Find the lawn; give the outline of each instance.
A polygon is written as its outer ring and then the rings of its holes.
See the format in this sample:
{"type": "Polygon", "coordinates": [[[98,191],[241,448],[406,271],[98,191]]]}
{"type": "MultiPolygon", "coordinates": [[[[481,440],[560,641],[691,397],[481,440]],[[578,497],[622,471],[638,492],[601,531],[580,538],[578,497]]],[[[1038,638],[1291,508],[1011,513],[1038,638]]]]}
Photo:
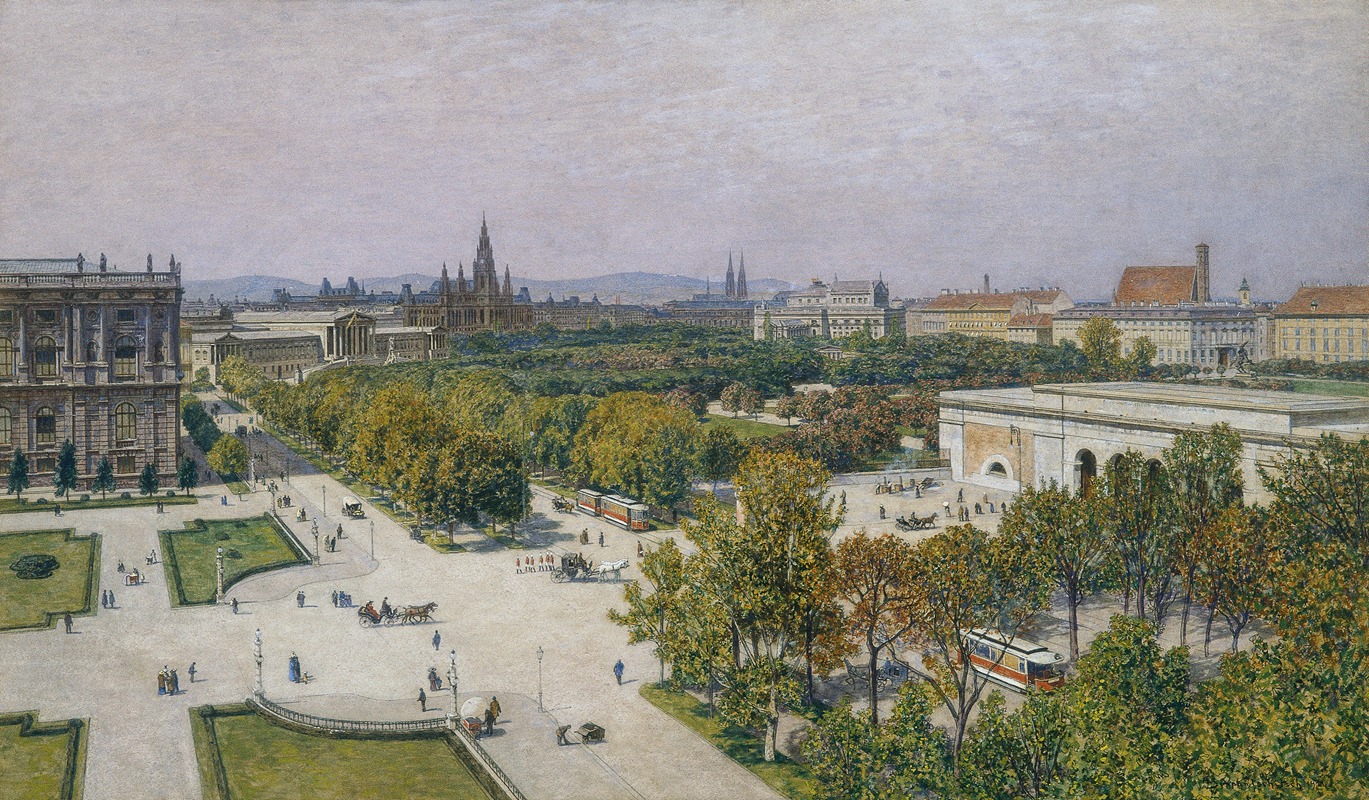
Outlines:
{"type": "Polygon", "coordinates": [[[714,428],[729,428],[742,441],[753,439],[773,436],[788,430],[786,427],[752,420],[741,417],[736,418],[709,414],[701,427],[705,433],[714,428]]]}
{"type": "Polygon", "coordinates": [[[397,798],[423,798],[473,800],[491,797],[440,736],[405,739],[361,739],[312,736],[274,725],[242,707],[192,710],[195,746],[206,800],[224,797],[222,786],[231,798],[307,798],[311,800],[393,800],[397,798]]]}
{"type": "Polygon", "coordinates": [[[240,480],[234,478],[225,480],[225,487],[232,494],[241,496],[252,492],[251,487],[246,483],[240,480]]]}
{"type": "Polygon", "coordinates": [[[73,537],[73,531],[68,529],[55,531],[0,533],[0,630],[51,627],[63,613],[83,614],[90,612],[99,574],[99,537],[73,537]],[[44,554],[55,556],[60,565],[48,578],[22,579],[10,567],[21,555],[44,554]]]}
{"type": "Polygon", "coordinates": [[[1293,392],[1339,396],[1362,397],[1369,396],[1369,382],[1307,379],[1297,378],[1291,380],[1293,392]]]}
{"type": "Polygon", "coordinates": [[[215,554],[218,547],[224,547],[225,589],[241,578],[269,570],[307,563],[307,556],[298,549],[269,514],[251,518],[223,520],[191,520],[183,531],[163,531],[159,532],[172,602],[177,606],[213,603],[216,588],[215,554]]]}
{"type": "Polygon", "coordinates": [[[763,757],[763,745],[759,738],[740,728],[722,725],[716,718],[709,717],[707,705],[684,693],[669,690],[648,684],[640,688],[641,695],[654,705],[701,736],[719,749],[726,755],[755,774],[768,785],[788,798],[809,798],[815,795],[817,782],[806,767],[778,753],[774,762],[764,762],[763,757]]]}
{"type": "Polygon", "coordinates": [[[36,711],[23,713],[0,715],[0,797],[38,800],[80,798],[83,790],[86,747],[85,727],[83,722],[74,720],[35,724],[36,711]]]}
{"type": "MultiPolygon", "coordinates": [[[[166,497],[163,493],[150,496],[135,496],[125,499],[116,495],[105,499],[93,496],[88,501],[72,500],[63,500],[56,503],[62,507],[63,511],[75,511],[87,509],[150,506],[160,502],[166,505],[193,504],[199,500],[193,495],[187,497],[178,493],[175,497],[166,497]]],[[[38,503],[28,500],[16,500],[12,498],[0,500],[0,514],[7,513],[52,512],[53,503],[50,498],[48,503],[38,503]]]]}

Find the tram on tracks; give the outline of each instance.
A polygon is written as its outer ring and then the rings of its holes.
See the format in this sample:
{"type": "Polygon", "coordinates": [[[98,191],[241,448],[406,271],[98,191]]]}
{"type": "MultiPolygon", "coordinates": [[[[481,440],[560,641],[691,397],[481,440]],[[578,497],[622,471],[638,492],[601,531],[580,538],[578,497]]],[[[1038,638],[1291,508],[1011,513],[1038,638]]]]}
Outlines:
{"type": "Polygon", "coordinates": [[[1064,656],[1042,645],[1020,638],[1009,638],[995,630],[973,629],[963,633],[964,653],[968,654],[971,668],[999,683],[1022,692],[1032,689],[1050,691],[1061,687],[1064,682],[1064,656]]]}
{"type": "Polygon", "coordinates": [[[576,498],[576,510],[594,516],[599,516],[616,525],[632,531],[645,531],[650,529],[650,516],[648,506],[625,497],[610,495],[587,489],[579,489],[576,498]]]}

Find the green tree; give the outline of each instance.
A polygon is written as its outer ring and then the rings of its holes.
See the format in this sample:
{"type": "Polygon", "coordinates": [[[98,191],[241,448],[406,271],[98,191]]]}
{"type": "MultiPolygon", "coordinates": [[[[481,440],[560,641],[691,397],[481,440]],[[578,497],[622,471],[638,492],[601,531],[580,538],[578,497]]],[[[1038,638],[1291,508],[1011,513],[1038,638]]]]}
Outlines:
{"type": "Polygon", "coordinates": [[[575,480],[614,491],[668,508],[685,496],[691,476],[697,469],[696,449],[698,426],[691,415],[665,403],[660,397],[641,392],[621,392],[604,397],[588,414],[575,439],[570,474],[575,480]]]}
{"type": "Polygon", "coordinates": [[[979,628],[995,629],[1010,641],[1024,622],[1048,604],[1050,583],[1040,573],[1040,559],[1024,558],[1020,550],[1007,543],[1006,537],[992,537],[971,525],[954,526],[917,544],[909,584],[919,587],[911,612],[914,623],[907,638],[923,649],[923,671],[911,673],[925,679],[952,718],[951,753],[957,762],[971,715],[988,682],[987,676],[971,668],[970,649],[963,632],[979,628]]]}
{"type": "Polygon", "coordinates": [[[193,458],[187,456],[183,458],[179,466],[177,475],[179,488],[185,491],[187,497],[190,492],[198,486],[199,474],[198,466],[193,458]]]}
{"type": "Polygon", "coordinates": [[[877,682],[880,668],[880,654],[906,634],[914,621],[911,614],[918,589],[912,582],[915,555],[912,546],[889,533],[872,539],[862,530],[842,541],[836,549],[835,581],[837,593],[848,606],[849,632],[858,645],[863,645],[868,658],[869,678],[867,688],[871,724],[879,723],[877,682]]]}
{"type": "Polygon", "coordinates": [[[1187,644],[1188,624],[1199,563],[1209,548],[1205,539],[1211,535],[1210,528],[1218,515],[1241,504],[1244,480],[1241,465],[1242,444],[1239,435],[1224,422],[1204,431],[1185,431],[1177,435],[1172,444],[1163,454],[1166,472],[1173,491],[1177,525],[1175,544],[1176,563],[1185,584],[1179,644],[1187,644]]]}
{"type": "Polygon", "coordinates": [[[723,389],[720,396],[720,406],[723,411],[733,413],[734,419],[743,408],[744,396],[747,391],[746,385],[739,382],[734,382],[723,389]]]}
{"type": "Polygon", "coordinates": [[[200,367],[193,372],[193,382],[198,385],[205,386],[211,384],[211,374],[208,367],[200,367]]]}
{"type": "Polygon", "coordinates": [[[642,579],[651,591],[647,594],[641,582],[631,581],[626,585],[624,598],[628,609],[626,613],[611,609],[608,618],[629,629],[629,643],[653,642],[660,666],[659,681],[664,684],[666,659],[672,630],[667,626],[679,616],[675,609],[679,594],[686,582],[684,556],[673,539],[666,538],[660,546],[648,552],[641,563],[642,579]]]}
{"type": "Polygon", "coordinates": [[[745,447],[732,430],[727,428],[712,428],[703,435],[699,451],[699,464],[701,477],[712,482],[716,493],[718,482],[730,479],[735,473],[746,451],[745,447]]]}
{"type": "Polygon", "coordinates": [[[1173,599],[1170,590],[1175,573],[1176,543],[1178,528],[1175,494],[1170,487],[1166,470],[1159,461],[1148,460],[1140,453],[1129,450],[1107,465],[1105,476],[1103,525],[1113,549],[1122,564],[1128,598],[1135,596],[1137,618],[1146,619],[1148,601],[1158,630],[1162,625],[1167,604],[1173,599]]]}
{"type": "Polygon", "coordinates": [[[692,477],[698,470],[698,455],[697,450],[699,438],[697,428],[677,423],[664,425],[649,445],[644,455],[641,487],[639,497],[647,503],[670,510],[673,520],[675,516],[675,507],[687,497],[692,477]]]}
{"type": "Polygon", "coordinates": [[[146,464],[139,477],[139,485],[140,493],[146,496],[154,495],[159,490],[159,479],[155,466],[151,463],[146,464]]]}
{"type": "Polygon", "coordinates": [[[1275,551],[1275,543],[1263,514],[1237,506],[1222,511],[1212,520],[1203,537],[1203,551],[1197,556],[1198,564],[1194,576],[1194,590],[1209,608],[1209,619],[1204,638],[1205,655],[1209,644],[1212,618],[1220,615],[1227,624],[1231,637],[1231,652],[1238,651],[1240,634],[1250,621],[1268,592],[1275,551]]]}
{"type": "Polygon", "coordinates": [[[1083,492],[1073,493],[1051,481],[1049,486],[1025,488],[1001,519],[1000,533],[1008,544],[1019,549],[1023,559],[1045,559],[1041,569],[1065,596],[1069,612],[1070,644],[1071,660],[1079,658],[1078,626],[1078,607],[1087,597],[1109,586],[1112,571],[1110,567],[1112,551],[1101,521],[1102,510],[1096,495],[1088,496],[1083,492]]]}
{"type": "Polygon", "coordinates": [[[1133,344],[1127,367],[1128,375],[1144,375],[1150,373],[1157,355],[1157,348],[1149,337],[1141,336],[1133,344]]]}
{"type": "Polygon", "coordinates": [[[218,374],[220,384],[230,395],[250,400],[267,382],[265,375],[259,368],[253,366],[242,356],[233,355],[228,357],[220,364],[218,374]]]}
{"type": "Polygon", "coordinates": [[[63,444],[60,450],[54,480],[55,494],[59,497],[66,497],[72,489],[77,488],[78,480],[75,445],[68,439],[63,444]]]}
{"type": "Polygon", "coordinates": [[[1061,755],[1069,729],[1069,722],[1058,694],[1030,693],[1019,712],[1007,713],[1002,693],[994,691],[982,702],[976,725],[969,733],[962,752],[960,780],[963,797],[988,800],[999,798],[1042,797],[1062,773],[1061,755]]]}
{"type": "Polygon", "coordinates": [[[763,728],[765,761],[775,759],[781,706],[797,701],[802,693],[790,662],[802,644],[802,622],[810,609],[828,600],[819,593],[830,590],[831,549],[827,539],[840,521],[823,490],[830,475],[817,464],[788,454],[753,454],[742,463],[737,476],[738,502],[742,510],[734,515],[708,497],[699,504],[697,522],[685,522],[683,532],[699,548],[687,561],[692,582],[721,610],[731,633],[734,659],[719,668],[718,678],[723,690],[718,706],[723,718],[733,724],[763,728]]]}
{"type": "Polygon", "coordinates": [[[239,476],[247,467],[249,454],[246,446],[237,436],[227,435],[219,439],[207,456],[208,465],[216,472],[224,476],[239,476]]]}
{"type": "Polygon", "coordinates": [[[1105,317],[1091,317],[1079,328],[1078,335],[1080,345],[1092,375],[1096,377],[1108,376],[1117,370],[1121,363],[1121,352],[1122,332],[1112,320],[1105,317]]]}
{"type": "Polygon", "coordinates": [[[102,456],[96,467],[96,473],[91,485],[91,490],[100,492],[103,498],[107,497],[107,493],[116,489],[117,485],[112,465],[107,455],[102,456]]]}
{"type": "Polygon", "coordinates": [[[29,468],[27,459],[22,450],[15,448],[8,470],[7,487],[8,493],[14,494],[17,499],[21,496],[22,492],[29,487],[29,468]]]}

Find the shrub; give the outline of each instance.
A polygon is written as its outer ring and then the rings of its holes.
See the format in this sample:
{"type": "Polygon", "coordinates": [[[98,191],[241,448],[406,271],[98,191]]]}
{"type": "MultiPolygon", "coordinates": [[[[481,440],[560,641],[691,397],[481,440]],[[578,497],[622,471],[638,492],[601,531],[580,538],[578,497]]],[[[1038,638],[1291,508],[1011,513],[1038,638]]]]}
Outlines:
{"type": "Polygon", "coordinates": [[[235,549],[229,549],[225,554],[228,558],[235,559],[240,559],[243,557],[239,550],[235,549]]]}
{"type": "Polygon", "coordinates": [[[81,494],[78,499],[79,502],[88,502],[91,498],[91,494],[81,494]]]}
{"type": "Polygon", "coordinates": [[[214,537],[218,541],[226,541],[230,539],[230,535],[224,532],[217,532],[214,537]]]}
{"type": "Polygon", "coordinates": [[[49,502],[46,498],[40,497],[33,501],[37,504],[46,504],[49,502]]]}
{"type": "Polygon", "coordinates": [[[165,493],[165,497],[172,498],[176,496],[176,490],[167,490],[165,493]]]}
{"type": "Polygon", "coordinates": [[[55,556],[48,554],[28,554],[19,557],[10,565],[10,569],[16,572],[17,576],[22,579],[44,579],[49,577],[61,566],[55,556]]]}
{"type": "Polygon", "coordinates": [[[120,494],[120,498],[125,500],[132,499],[132,493],[125,491],[120,494]]]}

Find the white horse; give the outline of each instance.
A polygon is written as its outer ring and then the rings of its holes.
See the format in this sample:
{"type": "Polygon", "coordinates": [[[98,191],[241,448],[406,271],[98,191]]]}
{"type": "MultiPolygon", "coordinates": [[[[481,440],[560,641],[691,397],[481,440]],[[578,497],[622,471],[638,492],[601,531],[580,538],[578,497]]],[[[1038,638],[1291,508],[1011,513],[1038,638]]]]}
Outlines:
{"type": "Polygon", "coordinates": [[[595,568],[595,572],[601,580],[606,577],[611,571],[614,575],[614,580],[621,580],[621,571],[628,566],[629,562],[626,558],[612,562],[605,561],[595,568]]]}

